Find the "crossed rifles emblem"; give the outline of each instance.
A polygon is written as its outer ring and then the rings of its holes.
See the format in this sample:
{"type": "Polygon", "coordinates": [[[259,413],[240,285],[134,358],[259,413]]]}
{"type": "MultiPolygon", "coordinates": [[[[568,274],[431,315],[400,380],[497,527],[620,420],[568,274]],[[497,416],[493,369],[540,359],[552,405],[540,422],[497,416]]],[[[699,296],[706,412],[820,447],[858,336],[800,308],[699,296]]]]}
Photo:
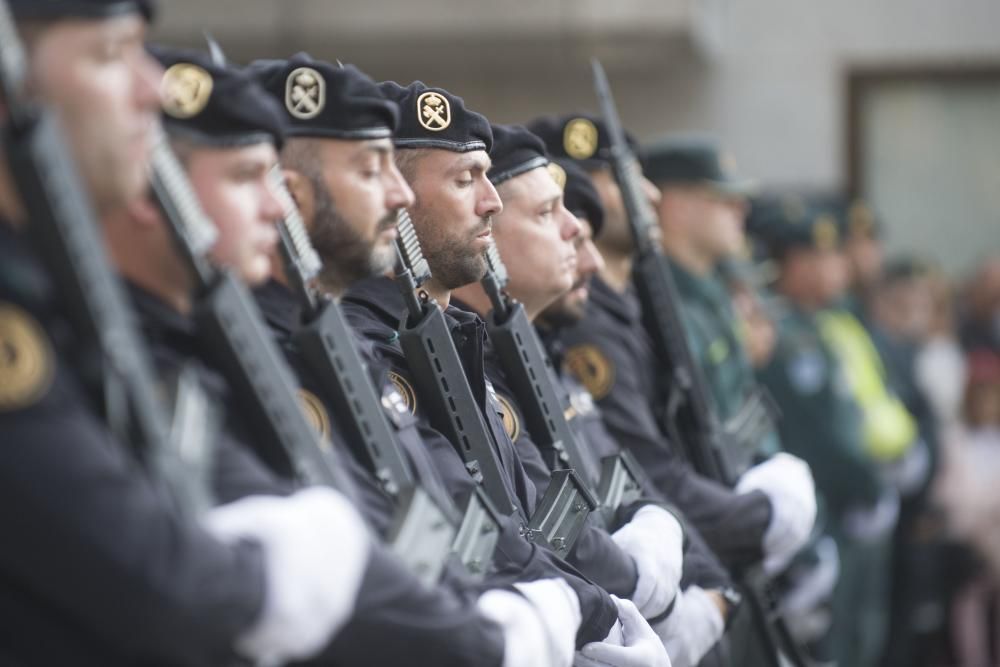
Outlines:
{"type": "Polygon", "coordinates": [[[286,107],[291,115],[297,118],[305,120],[313,118],[323,111],[325,104],[325,80],[319,73],[311,68],[304,68],[295,69],[289,76],[286,85],[286,107]]]}
{"type": "Polygon", "coordinates": [[[450,125],[451,119],[450,105],[447,99],[434,92],[426,92],[419,96],[417,104],[419,122],[426,129],[432,131],[442,131],[450,125]]]}

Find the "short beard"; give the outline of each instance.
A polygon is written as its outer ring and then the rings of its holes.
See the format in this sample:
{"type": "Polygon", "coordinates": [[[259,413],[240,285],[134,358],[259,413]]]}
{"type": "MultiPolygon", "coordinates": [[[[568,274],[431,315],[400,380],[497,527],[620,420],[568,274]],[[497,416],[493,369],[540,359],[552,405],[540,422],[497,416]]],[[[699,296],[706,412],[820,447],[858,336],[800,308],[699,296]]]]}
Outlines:
{"type": "MultiPolygon", "coordinates": [[[[468,249],[456,243],[450,243],[438,248],[427,245],[423,245],[422,249],[430,267],[434,280],[443,288],[450,291],[479,281],[485,276],[487,268],[484,256],[480,253],[469,253],[468,249]]],[[[433,221],[425,220],[417,213],[410,211],[414,218],[414,226],[418,230],[427,228],[424,223],[428,225],[440,224],[433,221]]],[[[483,218],[483,225],[491,225],[491,218],[483,218]]]]}
{"type": "MultiPolygon", "coordinates": [[[[383,274],[394,265],[395,253],[392,246],[376,249],[374,241],[363,239],[345,218],[339,212],[328,189],[320,179],[310,179],[315,193],[315,214],[310,238],[323,263],[323,268],[319,277],[320,283],[329,288],[343,290],[359,280],[383,274]]],[[[394,215],[380,221],[376,234],[396,224],[394,215]]]]}

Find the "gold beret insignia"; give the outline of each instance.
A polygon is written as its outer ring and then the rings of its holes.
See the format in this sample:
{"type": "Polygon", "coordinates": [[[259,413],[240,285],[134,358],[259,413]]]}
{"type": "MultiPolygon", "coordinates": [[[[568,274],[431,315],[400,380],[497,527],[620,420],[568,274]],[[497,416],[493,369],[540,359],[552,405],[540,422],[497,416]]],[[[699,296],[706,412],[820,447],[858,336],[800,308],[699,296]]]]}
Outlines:
{"type": "Polygon", "coordinates": [[[298,394],[300,401],[300,406],[306,418],[322,437],[324,441],[329,438],[331,430],[329,416],[325,407],[321,400],[315,395],[308,390],[300,388],[298,394]]]}
{"type": "Polygon", "coordinates": [[[313,68],[301,67],[291,72],[286,81],[286,91],[285,100],[286,108],[293,117],[303,120],[309,120],[319,115],[325,107],[326,101],[326,82],[322,75],[313,68]]]}
{"type": "Polygon", "coordinates": [[[593,156],[597,149],[598,143],[598,131],[594,123],[585,118],[576,118],[567,123],[564,130],[563,141],[564,149],[569,156],[575,159],[587,159],[593,156]]]}
{"type": "Polygon", "coordinates": [[[508,397],[501,394],[496,395],[502,409],[502,419],[505,430],[512,441],[516,441],[520,434],[520,419],[511,401],[508,397]]]}
{"type": "Polygon", "coordinates": [[[874,215],[869,207],[863,201],[856,201],[850,206],[848,214],[849,228],[852,236],[865,237],[870,235],[874,228],[875,222],[874,215]]]}
{"type": "Polygon", "coordinates": [[[34,318],[20,308],[10,304],[0,304],[0,411],[10,411],[27,407],[39,400],[51,384],[54,374],[53,352],[43,331],[34,318]]]}
{"type": "Polygon", "coordinates": [[[177,63],[166,70],[161,81],[161,94],[163,111],[174,118],[183,119],[191,118],[201,113],[207,105],[213,89],[213,80],[210,74],[204,69],[196,65],[188,63],[177,63]]]}
{"type": "Polygon", "coordinates": [[[419,96],[417,102],[417,109],[418,121],[425,129],[435,132],[444,130],[450,126],[451,118],[450,103],[446,98],[436,92],[428,91],[419,96]]]}
{"type": "Polygon", "coordinates": [[[553,179],[560,188],[561,190],[565,190],[567,179],[566,172],[561,165],[551,162],[546,166],[553,179]]]}
{"type": "Polygon", "coordinates": [[[400,374],[394,371],[389,371],[388,375],[389,379],[402,397],[407,409],[413,414],[416,414],[417,406],[417,401],[416,394],[410,382],[400,374]]]}
{"type": "Polygon", "coordinates": [[[565,366],[587,389],[594,399],[600,400],[609,393],[615,382],[615,367],[600,348],[591,344],[585,344],[571,347],[565,355],[565,366]]]}

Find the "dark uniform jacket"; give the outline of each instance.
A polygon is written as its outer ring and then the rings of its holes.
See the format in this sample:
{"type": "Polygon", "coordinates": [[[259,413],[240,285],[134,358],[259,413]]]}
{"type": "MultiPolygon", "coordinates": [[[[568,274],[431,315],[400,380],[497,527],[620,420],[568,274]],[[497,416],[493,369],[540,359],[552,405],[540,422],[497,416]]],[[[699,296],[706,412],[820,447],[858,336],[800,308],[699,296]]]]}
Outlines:
{"type": "Polygon", "coordinates": [[[688,520],[702,535],[724,564],[730,567],[752,564],[762,558],[762,539],[771,518],[770,502],[761,491],[739,494],[715,482],[699,476],[684,459],[676,444],[669,442],[660,429],[657,404],[661,399],[660,366],[641,320],[640,304],[632,291],[620,295],[598,278],[592,282],[591,296],[584,321],[561,332],[566,348],[566,368],[580,379],[598,402],[608,430],[618,443],[632,452],[662,494],[681,509],[688,520]]]}
{"type": "MultiPolygon", "coordinates": [[[[429,589],[416,579],[381,545],[374,550],[358,596],[354,615],[323,654],[312,662],[318,664],[358,665],[407,664],[417,654],[429,664],[461,666],[501,665],[503,653],[502,630],[470,610],[468,599],[444,588],[429,589]]],[[[133,287],[131,293],[162,373],[176,372],[182,364],[196,358],[205,366],[204,383],[215,390],[228,415],[226,436],[236,439],[241,452],[257,451],[260,445],[248,434],[240,421],[240,409],[228,392],[225,380],[211,368],[212,360],[203,354],[191,320],[179,314],[148,293],[133,287]]],[[[248,484],[248,473],[215,476],[220,499],[243,495],[280,493],[291,486],[270,473],[261,473],[256,484],[248,484]]],[[[337,460],[345,465],[357,488],[361,511],[370,519],[375,516],[369,504],[380,496],[384,504],[387,500],[364,469],[350,457],[342,456],[337,460]]],[[[261,465],[254,460],[251,465],[260,471],[261,465]]]]}
{"type": "Polygon", "coordinates": [[[163,489],[147,476],[125,446],[110,433],[95,408],[94,390],[78,372],[92,357],[78,346],[42,268],[21,237],[0,223],[0,458],[0,524],[4,528],[0,555],[0,661],[21,665],[227,665],[235,660],[230,648],[236,636],[250,626],[262,607],[265,583],[260,546],[249,541],[226,546],[172,512],[163,489]]]}
{"type": "MultiPolygon", "coordinates": [[[[422,412],[420,397],[415,393],[407,364],[398,340],[397,329],[406,307],[395,283],[391,279],[377,278],[362,281],[352,286],[342,301],[345,314],[358,333],[373,344],[381,365],[385,366],[425,429],[429,429],[426,417],[422,412]]],[[[445,312],[457,350],[479,406],[500,448],[497,453],[509,494],[526,516],[530,516],[537,500],[535,488],[518,459],[517,453],[503,426],[502,411],[486,379],[484,369],[485,324],[475,315],[450,307],[445,312]]],[[[501,560],[510,563],[520,563],[534,574],[529,578],[560,576],[573,587],[580,600],[583,618],[577,643],[604,639],[617,617],[617,612],[606,592],[588,580],[571,566],[550,553],[543,551],[519,536],[518,527],[509,521],[497,549],[501,560]]],[[[467,471],[460,455],[446,438],[438,434],[433,438],[424,438],[438,471],[456,502],[461,504],[476,484],[467,471]]]]}

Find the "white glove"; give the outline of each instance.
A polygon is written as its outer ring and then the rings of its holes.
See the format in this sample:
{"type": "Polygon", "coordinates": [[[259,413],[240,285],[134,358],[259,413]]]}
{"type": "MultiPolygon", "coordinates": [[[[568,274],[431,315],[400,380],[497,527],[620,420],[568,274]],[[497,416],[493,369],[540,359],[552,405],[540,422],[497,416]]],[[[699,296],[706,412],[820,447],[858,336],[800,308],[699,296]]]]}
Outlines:
{"type": "Polygon", "coordinates": [[[481,595],[476,606],[482,614],[500,625],[504,632],[505,646],[503,667],[565,667],[571,664],[576,634],[582,618],[576,593],[563,580],[548,579],[514,585],[522,594],[498,589],[490,590],[481,595]]]}
{"type": "Polygon", "coordinates": [[[572,663],[577,634],[582,618],[577,595],[567,583],[560,579],[544,579],[526,583],[518,583],[514,586],[522,595],[504,590],[490,590],[480,596],[476,606],[482,614],[500,625],[504,629],[505,647],[503,667],[569,667],[572,663]]]}
{"type": "Polygon", "coordinates": [[[772,509],[772,518],[764,536],[763,548],[765,556],[763,565],[766,573],[774,575],[784,569],[795,554],[804,546],[810,535],[816,518],[815,487],[809,466],[803,460],[782,451],[764,462],[748,470],[739,480],[736,489],[740,494],[759,489],[768,496],[772,509]]]}
{"type": "Polygon", "coordinates": [[[645,620],[632,602],[612,596],[618,607],[621,630],[621,641],[592,642],[584,646],[578,654],[574,667],[671,667],[671,661],[661,640],[645,620]]]}
{"type": "Polygon", "coordinates": [[[367,563],[370,546],[369,535],[362,520],[348,500],[332,489],[316,487],[303,490],[289,497],[253,496],[211,510],[201,519],[209,532],[228,543],[251,538],[263,546],[267,582],[264,607],[253,625],[238,638],[234,646],[237,652],[261,665],[275,665],[312,656],[326,645],[351,615],[367,563]]]}
{"type": "Polygon", "coordinates": [[[690,586],[679,594],[673,610],[669,616],[653,628],[663,643],[673,663],[673,667],[695,667],[721,638],[725,629],[724,619],[715,601],[702,589],[696,586],[690,586]]]}
{"type": "Polygon", "coordinates": [[[665,611],[678,592],[683,563],[683,532],[680,524],[672,514],[660,507],[648,504],[637,511],[631,521],[611,535],[616,544],[632,557],[636,565],[638,577],[635,591],[631,599],[645,618],[654,618],[665,611]]]}

